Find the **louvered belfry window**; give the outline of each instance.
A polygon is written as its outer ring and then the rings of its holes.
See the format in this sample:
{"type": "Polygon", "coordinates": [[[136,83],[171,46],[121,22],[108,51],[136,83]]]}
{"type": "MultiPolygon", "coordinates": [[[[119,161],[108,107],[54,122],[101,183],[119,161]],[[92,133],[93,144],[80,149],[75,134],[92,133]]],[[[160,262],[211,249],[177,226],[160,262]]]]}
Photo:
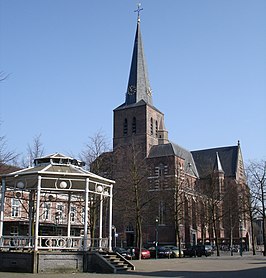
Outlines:
{"type": "Polygon", "coordinates": [[[153,118],[151,118],[150,121],[150,134],[153,135],[153,118]]]}
{"type": "Polygon", "coordinates": [[[132,134],[136,134],[136,117],[133,117],[132,124],[132,134]]]}
{"type": "Polygon", "coordinates": [[[124,120],[123,130],[123,134],[126,135],[128,134],[128,122],[126,117],[124,120]]]}

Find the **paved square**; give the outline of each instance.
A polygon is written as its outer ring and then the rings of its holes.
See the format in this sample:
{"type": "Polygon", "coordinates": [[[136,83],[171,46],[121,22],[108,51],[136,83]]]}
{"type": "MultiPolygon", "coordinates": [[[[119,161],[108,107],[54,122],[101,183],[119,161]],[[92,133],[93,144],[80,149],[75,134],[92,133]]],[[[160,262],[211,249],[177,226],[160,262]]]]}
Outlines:
{"type": "Polygon", "coordinates": [[[53,274],[49,273],[42,274],[11,273],[0,272],[0,278],[74,278],[94,278],[96,277],[101,278],[110,277],[108,278],[116,277],[120,278],[161,277],[170,277],[189,278],[193,277],[208,278],[228,278],[232,277],[251,278],[266,278],[266,257],[259,255],[254,256],[248,255],[241,257],[239,255],[218,257],[214,255],[210,257],[171,259],[160,259],[156,260],[152,259],[148,260],[134,261],[133,262],[136,267],[136,271],[130,271],[126,273],[116,274],[77,273],[57,273],[53,274]]]}

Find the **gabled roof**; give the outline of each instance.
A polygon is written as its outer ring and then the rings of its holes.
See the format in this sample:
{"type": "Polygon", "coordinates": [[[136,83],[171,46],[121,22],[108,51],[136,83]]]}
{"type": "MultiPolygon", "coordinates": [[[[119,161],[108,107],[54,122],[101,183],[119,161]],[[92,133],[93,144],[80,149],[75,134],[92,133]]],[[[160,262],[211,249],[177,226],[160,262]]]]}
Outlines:
{"type": "Polygon", "coordinates": [[[238,152],[238,146],[229,146],[227,147],[221,147],[209,149],[194,151],[191,152],[193,156],[198,172],[200,177],[203,178],[207,176],[213,171],[215,164],[217,160],[217,152],[219,155],[219,157],[222,168],[225,174],[225,176],[234,177],[235,177],[236,173],[237,166],[238,152]]]}
{"type": "Polygon", "coordinates": [[[192,156],[190,152],[182,147],[174,143],[170,142],[167,144],[161,144],[152,146],[149,153],[148,158],[154,158],[168,156],[176,156],[181,158],[185,160],[185,162],[184,167],[185,167],[184,171],[188,174],[198,177],[198,172],[194,161],[192,156]]]}

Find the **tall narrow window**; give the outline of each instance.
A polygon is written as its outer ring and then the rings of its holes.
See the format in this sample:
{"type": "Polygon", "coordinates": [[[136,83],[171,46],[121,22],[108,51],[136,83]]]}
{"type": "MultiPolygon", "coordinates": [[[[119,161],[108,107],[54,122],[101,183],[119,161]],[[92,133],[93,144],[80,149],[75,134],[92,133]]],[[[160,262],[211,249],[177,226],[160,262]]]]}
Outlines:
{"type": "Polygon", "coordinates": [[[14,217],[19,217],[20,215],[20,203],[18,199],[14,198],[12,198],[11,203],[11,216],[14,217]]]}
{"type": "Polygon", "coordinates": [[[133,117],[132,124],[132,133],[135,134],[136,132],[136,119],[137,118],[133,117]]]}
{"type": "Polygon", "coordinates": [[[150,134],[153,135],[153,118],[151,118],[150,121],[150,134]]]}
{"type": "Polygon", "coordinates": [[[72,223],[76,221],[76,207],[72,206],[71,205],[70,218],[70,219],[72,223]]]}
{"type": "Polygon", "coordinates": [[[64,206],[63,204],[57,204],[56,209],[55,221],[58,223],[62,223],[63,218],[64,206]]]}
{"type": "Polygon", "coordinates": [[[43,212],[43,220],[51,220],[51,215],[50,217],[51,211],[50,212],[51,207],[51,204],[46,202],[44,203],[43,212]]]}
{"type": "Polygon", "coordinates": [[[127,117],[124,121],[123,130],[123,134],[126,135],[128,134],[128,124],[127,117]]]}
{"type": "Polygon", "coordinates": [[[86,223],[85,222],[85,208],[82,208],[81,219],[82,224],[86,223]]]}
{"type": "Polygon", "coordinates": [[[159,204],[159,223],[160,225],[164,225],[165,223],[166,210],[166,206],[164,202],[165,201],[160,201],[159,204]]]}
{"type": "Polygon", "coordinates": [[[158,136],[158,121],[156,121],[155,124],[155,134],[157,138],[158,136]]]}

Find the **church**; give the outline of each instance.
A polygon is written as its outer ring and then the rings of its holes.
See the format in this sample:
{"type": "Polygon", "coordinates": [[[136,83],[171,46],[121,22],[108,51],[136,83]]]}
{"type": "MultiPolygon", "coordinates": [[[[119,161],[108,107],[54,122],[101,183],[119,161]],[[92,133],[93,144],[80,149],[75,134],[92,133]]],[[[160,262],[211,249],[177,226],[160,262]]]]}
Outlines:
{"type": "Polygon", "coordinates": [[[154,105],[145,57],[140,26],[139,10],[138,16],[131,65],[125,99],[113,112],[113,151],[101,155],[97,160],[99,169],[95,170],[95,163],[91,166],[92,171],[117,181],[114,188],[113,221],[116,239],[115,244],[125,247],[138,246],[140,237],[142,246],[151,246],[155,243],[162,245],[169,244],[187,246],[202,243],[218,244],[223,245],[241,244],[247,248],[250,243],[250,222],[248,218],[246,209],[249,192],[244,172],[243,159],[239,142],[235,145],[192,151],[188,150],[169,140],[164,121],[164,114],[154,105]]]}

